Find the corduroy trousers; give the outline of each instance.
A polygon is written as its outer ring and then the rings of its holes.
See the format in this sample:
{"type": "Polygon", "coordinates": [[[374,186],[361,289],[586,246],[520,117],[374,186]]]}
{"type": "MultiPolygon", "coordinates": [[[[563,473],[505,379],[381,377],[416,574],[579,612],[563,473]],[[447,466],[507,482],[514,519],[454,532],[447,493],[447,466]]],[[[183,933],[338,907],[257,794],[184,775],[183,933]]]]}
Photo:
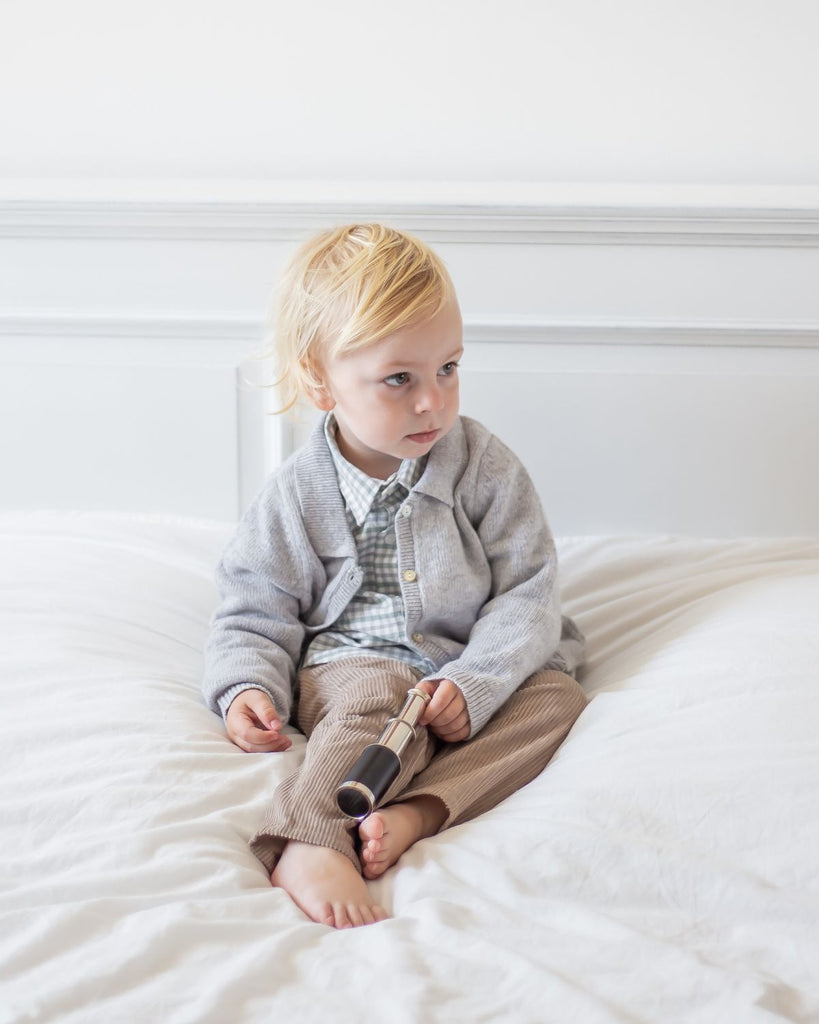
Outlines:
{"type": "MultiPolygon", "coordinates": [[[[365,747],[377,739],[387,721],[402,705],[407,692],[422,676],[410,666],[391,659],[355,656],[301,670],[298,680],[297,723],[308,739],[302,765],[277,787],[260,829],[251,839],[251,849],[271,872],[288,839],[331,848],[344,854],[361,870],[356,848],[357,825],[336,808],[336,790],[365,747]]],[[[549,762],[588,701],[574,678],[557,670],[542,670],[532,675],[516,690],[475,737],[460,743],[444,743],[423,727],[401,757],[401,771],[382,802],[382,806],[420,796],[436,796],[447,809],[443,829],[470,819],[486,811],[537,776],[549,762]]]]}

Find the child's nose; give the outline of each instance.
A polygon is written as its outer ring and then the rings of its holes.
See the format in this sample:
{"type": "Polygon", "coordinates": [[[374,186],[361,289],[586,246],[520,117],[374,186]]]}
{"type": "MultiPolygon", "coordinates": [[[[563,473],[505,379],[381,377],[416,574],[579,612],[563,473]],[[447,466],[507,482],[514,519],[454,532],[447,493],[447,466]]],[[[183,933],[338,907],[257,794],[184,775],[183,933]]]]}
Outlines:
{"type": "Polygon", "coordinates": [[[429,411],[440,411],[444,405],[444,396],[436,376],[436,381],[422,385],[416,396],[416,412],[421,413],[429,411]]]}

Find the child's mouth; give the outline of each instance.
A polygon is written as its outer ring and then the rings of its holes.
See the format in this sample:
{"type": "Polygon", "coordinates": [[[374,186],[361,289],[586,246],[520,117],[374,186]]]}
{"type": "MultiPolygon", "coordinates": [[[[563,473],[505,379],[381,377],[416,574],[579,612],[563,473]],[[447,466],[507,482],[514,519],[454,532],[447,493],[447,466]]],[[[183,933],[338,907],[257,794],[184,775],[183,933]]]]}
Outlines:
{"type": "Polygon", "coordinates": [[[438,436],[439,429],[407,435],[408,439],[418,444],[425,444],[431,442],[438,436]]]}

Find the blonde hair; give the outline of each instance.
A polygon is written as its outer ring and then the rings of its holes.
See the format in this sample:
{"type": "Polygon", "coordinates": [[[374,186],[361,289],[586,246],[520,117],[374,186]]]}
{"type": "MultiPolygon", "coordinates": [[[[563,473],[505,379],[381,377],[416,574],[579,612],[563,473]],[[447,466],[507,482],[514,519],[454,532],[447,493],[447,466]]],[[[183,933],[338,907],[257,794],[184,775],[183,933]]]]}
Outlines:
{"type": "Polygon", "coordinates": [[[420,240],[404,232],[378,224],[352,224],[324,232],[299,247],[285,271],[278,288],[273,313],[272,349],[277,365],[277,383],[282,387],[284,402],[281,413],[291,408],[302,394],[307,396],[322,384],[322,366],[344,353],[368,346],[401,329],[435,317],[453,292],[450,279],[440,258],[420,240]]]}

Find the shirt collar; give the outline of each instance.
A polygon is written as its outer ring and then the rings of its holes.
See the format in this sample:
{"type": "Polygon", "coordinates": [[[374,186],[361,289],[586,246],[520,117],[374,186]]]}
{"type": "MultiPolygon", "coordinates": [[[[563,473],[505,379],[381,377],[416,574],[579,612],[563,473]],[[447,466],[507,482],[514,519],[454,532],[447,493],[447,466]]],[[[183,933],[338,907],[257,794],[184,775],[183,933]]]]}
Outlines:
{"type": "Polygon", "coordinates": [[[421,476],[427,457],[416,459],[404,459],[396,471],[386,481],[371,477],[345,459],[337,446],[336,436],[337,425],[332,412],[327,415],[324,425],[324,432],[337,473],[339,486],[343,497],[357,525],[362,526],[373,505],[379,500],[395,489],[397,483],[408,493],[421,476]]]}

